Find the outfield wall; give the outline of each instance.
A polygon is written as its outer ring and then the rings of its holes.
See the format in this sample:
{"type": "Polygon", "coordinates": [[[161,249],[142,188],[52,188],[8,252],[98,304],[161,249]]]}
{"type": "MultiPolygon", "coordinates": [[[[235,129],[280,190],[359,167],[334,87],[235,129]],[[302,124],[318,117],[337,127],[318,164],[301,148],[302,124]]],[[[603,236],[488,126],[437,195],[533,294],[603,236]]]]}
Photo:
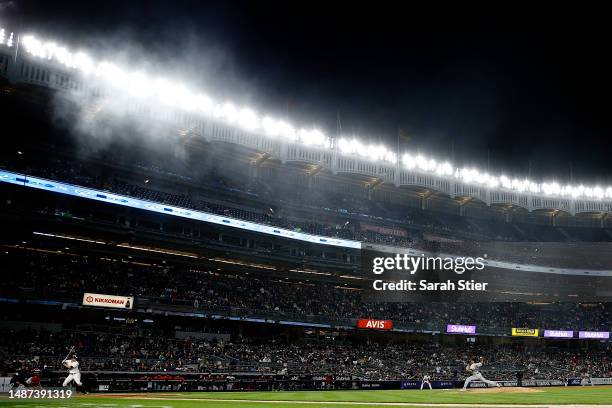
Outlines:
{"type": "MultiPolygon", "coordinates": [[[[358,379],[347,376],[315,375],[282,375],[257,372],[246,374],[227,375],[221,374],[145,372],[118,372],[90,371],[82,373],[82,380],[86,388],[93,392],[156,392],[177,391],[186,392],[209,391],[270,391],[283,390],[287,391],[312,390],[397,390],[421,389],[421,381],[416,379],[375,381],[358,379]]],[[[592,385],[583,382],[581,378],[560,378],[558,379],[538,379],[506,380],[498,381],[502,387],[544,387],[592,385]]],[[[59,387],[66,374],[61,371],[52,371],[43,376],[42,383],[43,387],[59,387]]],[[[438,380],[431,381],[433,389],[445,389],[462,388],[464,381],[464,377],[458,379],[438,380]]],[[[593,385],[612,385],[612,378],[592,378],[593,385]]],[[[8,392],[9,377],[4,378],[0,377],[0,392],[8,392]]],[[[484,383],[476,381],[470,384],[470,388],[486,388],[484,383]]]]}

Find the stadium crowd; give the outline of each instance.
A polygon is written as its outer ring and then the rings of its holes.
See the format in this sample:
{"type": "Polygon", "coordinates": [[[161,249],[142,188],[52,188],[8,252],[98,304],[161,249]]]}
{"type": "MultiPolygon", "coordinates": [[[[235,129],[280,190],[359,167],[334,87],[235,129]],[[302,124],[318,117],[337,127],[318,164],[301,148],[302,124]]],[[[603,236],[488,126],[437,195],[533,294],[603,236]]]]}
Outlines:
{"type": "Polygon", "coordinates": [[[237,316],[264,316],[293,318],[298,321],[311,321],[316,318],[321,322],[343,321],[347,324],[352,324],[347,320],[366,317],[391,319],[396,323],[418,328],[438,329],[449,324],[473,324],[483,327],[499,328],[518,327],[544,327],[557,329],[612,330],[612,306],[608,303],[587,304],[569,303],[546,305],[531,305],[523,303],[388,303],[372,302],[363,298],[362,291],[314,280],[261,277],[251,274],[228,274],[169,263],[163,265],[149,266],[120,261],[113,261],[105,257],[84,257],[69,255],[30,253],[27,257],[22,254],[0,253],[0,262],[7,271],[19,271],[7,274],[0,282],[0,295],[80,302],[84,292],[128,295],[135,296],[138,302],[159,306],[168,305],[181,306],[185,311],[214,312],[237,316]]]}
{"type": "Polygon", "coordinates": [[[2,331],[3,354],[1,371],[7,373],[33,366],[55,368],[71,344],[76,346],[82,369],[88,371],[111,371],[228,373],[255,372],[291,375],[301,374],[342,376],[357,379],[381,380],[400,379],[419,379],[427,373],[434,379],[458,379],[465,376],[464,368],[470,360],[483,356],[486,362],[483,369],[488,377],[496,379],[514,379],[517,371],[523,371],[525,379],[555,379],[577,377],[586,372],[595,377],[612,377],[612,360],[609,348],[581,349],[557,348],[527,348],[521,345],[444,346],[434,343],[420,343],[337,342],[333,340],[311,342],[304,341],[289,343],[276,339],[252,339],[238,338],[234,341],[213,341],[189,338],[178,340],[162,336],[129,336],[103,333],[63,331],[55,333],[28,329],[21,331],[2,331]]]}
{"type": "Polygon", "coordinates": [[[119,172],[104,171],[104,161],[93,162],[43,157],[26,164],[7,160],[0,162],[0,168],[13,169],[19,167],[24,173],[109,191],[134,197],[181,207],[207,211],[250,221],[265,223],[315,234],[396,245],[410,245],[422,237],[422,232],[440,234],[446,237],[474,240],[567,242],[572,241],[610,241],[612,237],[602,229],[580,228],[561,229],[550,226],[523,224],[517,228],[511,224],[490,220],[470,218],[390,203],[386,203],[345,194],[318,190],[298,191],[292,186],[270,184],[253,179],[247,179],[223,175],[214,168],[196,178],[150,165],[132,163],[124,169],[126,173],[140,173],[147,176],[118,176],[119,172]],[[370,222],[397,232],[390,234],[362,230],[359,226],[359,221],[370,222]],[[324,216],[330,222],[324,223],[314,217],[305,217],[304,210],[311,210],[324,216]],[[349,226],[345,225],[346,220],[356,221],[349,226]]]}
{"type": "Polygon", "coordinates": [[[471,256],[493,255],[495,259],[525,264],[534,264],[554,267],[603,269],[611,260],[591,256],[585,251],[565,251],[568,241],[605,242],[612,240],[612,234],[603,229],[587,228],[557,228],[550,226],[524,224],[520,225],[463,217],[345,195],[311,190],[304,192],[284,189],[254,180],[246,181],[226,177],[213,170],[197,180],[152,166],[134,165],[129,169],[150,174],[152,178],[143,180],[108,175],[103,171],[96,171],[80,161],[48,160],[23,168],[26,173],[104,190],[141,199],[192,209],[307,233],[370,243],[471,256]],[[504,250],[504,245],[491,246],[490,241],[521,243],[525,245],[513,245],[512,250],[504,250]],[[159,183],[153,177],[170,178],[173,182],[159,183]],[[539,241],[553,243],[552,247],[538,245],[539,241]]]}

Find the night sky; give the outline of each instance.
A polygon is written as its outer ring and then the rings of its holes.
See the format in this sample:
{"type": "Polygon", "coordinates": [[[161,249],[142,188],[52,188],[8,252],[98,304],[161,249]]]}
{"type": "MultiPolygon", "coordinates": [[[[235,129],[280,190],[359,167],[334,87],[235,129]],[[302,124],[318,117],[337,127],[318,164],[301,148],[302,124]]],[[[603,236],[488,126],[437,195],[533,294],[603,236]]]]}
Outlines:
{"type": "Polygon", "coordinates": [[[29,31],[112,58],[116,51],[120,60],[128,58],[132,66],[179,76],[188,83],[200,86],[219,100],[228,99],[283,118],[286,114],[296,125],[316,125],[331,135],[335,134],[339,115],[343,132],[395,145],[399,128],[410,140],[402,139],[403,146],[439,158],[451,158],[454,145],[454,159],[457,164],[474,164],[486,170],[488,154],[492,172],[526,176],[530,172],[533,179],[568,181],[571,166],[574,182],[586,181],[612,183],[612,171],[609,110],[612,87],[610,55],[610,25],[603,10],[547,9],[517,8],[518,2],[489,9],[445,6],[441,3],[427,8],[399,7],[383,2],[307,2],[104,1],[0,1],[0,24],[16,31],[29,31]]]}

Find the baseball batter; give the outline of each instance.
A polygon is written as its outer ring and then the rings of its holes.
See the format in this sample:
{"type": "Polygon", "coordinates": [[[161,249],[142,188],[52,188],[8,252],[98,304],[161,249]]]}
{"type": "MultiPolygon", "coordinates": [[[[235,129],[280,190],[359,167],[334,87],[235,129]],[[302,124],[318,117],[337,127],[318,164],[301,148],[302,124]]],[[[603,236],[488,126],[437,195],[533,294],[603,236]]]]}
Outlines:
{"type": "Polygon", "coordinates": [[[490,386],[500,387],[500,384],[496,383],[496,382],[485,379],[481,373],[480,374],[480,369],[484,362],[484,358],[480,356],[479,362],[473,362],[465,368],[465,369],[473,374],[466,379],[462,391],[466,391],[469,384],[474,381],[481,381],[490,386]]]}
{"type": "Polygon", "coordinates": [[[72,357],[67,359],[62,362],[63,366],[68,369],[68,375],[64,381],[62,385],[64,387],[68,386],[72,381],[78,386],[82,386],[80,369],[79,368],[79,363],[77,359],[76,355],[72,355],[72,357]]]}

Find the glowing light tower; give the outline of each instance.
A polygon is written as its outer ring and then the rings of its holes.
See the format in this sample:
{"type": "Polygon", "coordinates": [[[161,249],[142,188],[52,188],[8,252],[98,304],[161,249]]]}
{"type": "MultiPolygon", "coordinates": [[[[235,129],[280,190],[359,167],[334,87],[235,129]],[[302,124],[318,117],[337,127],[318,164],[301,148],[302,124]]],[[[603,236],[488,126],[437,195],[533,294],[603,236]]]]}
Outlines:
{"type": "MultiPolygon", "coordinates": [[[[340,136],[334,139],[315,127],[299,127],[268,114],[259,114],[257,109],[238,105],[229,101],[217,102],[206,93],[183,84],[141,71],[119,66],[110,61],[97,61],[83,51],[75,52],[52,41],[41,40],[32,35],[23,36],[16,44],[14,33],[0,27],[0,64],[0,75],[15,83],[27,83],[50,88],[60,91],[79,92],[95,89],[124,104],[127,112],[135,105],[151,107],[165,113],[181,127],[185,127],[186,115],[205,139],[240,144],[265,151],[283,162],[297,161],[313,163],[329,169],[334,173],[353,173],[371,176],[391,184],[423,187],[445,193],[451,197],[466,196],[477,198],[488,204],[513,204],[530,210],[541,209],[563,210],[570,213],[599,211],[612,213],[612,187],[563,185],[555,181],[538,183],[529,179],[491,174],[469,166],[461,168],[450,162],[429,157],[417,151],[400,151],[381,144],[340,136]]],[[[160,118],[152,116],[153,121],[160,118]]]]}

